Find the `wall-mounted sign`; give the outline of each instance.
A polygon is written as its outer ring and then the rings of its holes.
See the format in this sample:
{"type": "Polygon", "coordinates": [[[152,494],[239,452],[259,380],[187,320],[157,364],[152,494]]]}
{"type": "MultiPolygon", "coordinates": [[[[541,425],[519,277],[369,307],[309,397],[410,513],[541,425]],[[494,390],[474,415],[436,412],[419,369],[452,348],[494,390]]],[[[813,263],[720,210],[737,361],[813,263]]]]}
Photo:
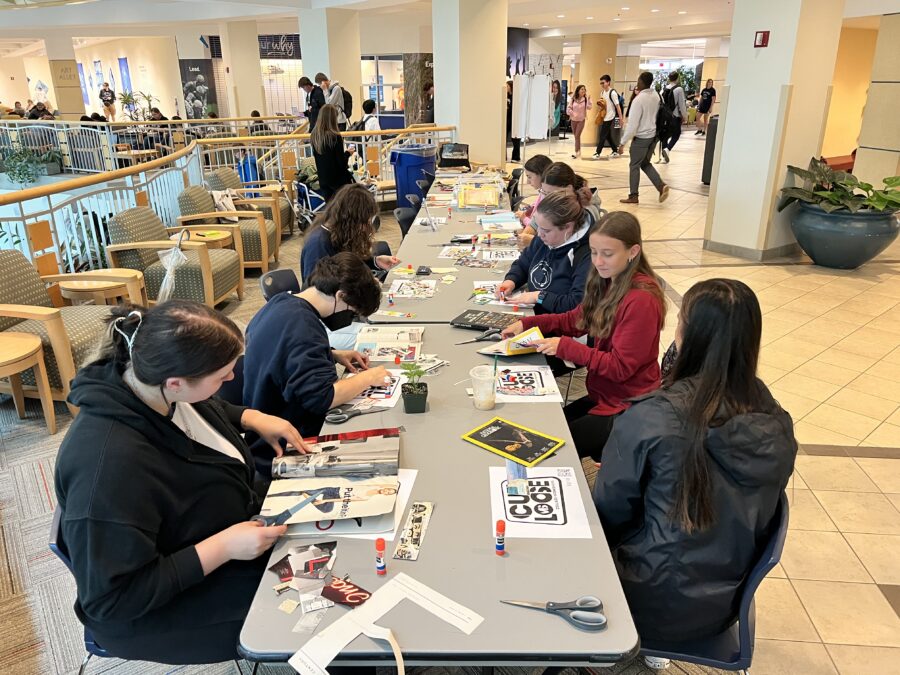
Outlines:
{"type": "Polygon", "coordinates": [[[768,46],[769,40],[770,31],[758,31],[755,33],[754,46],[756,48],[764,48],[768,46]]]}
{"type": "Polygon", "coordinates": [[[258,37],[260,58],[267,59],[300,59],[301,57],[299,34],[281,34],[277,35],[259,35],[258,37]]]}

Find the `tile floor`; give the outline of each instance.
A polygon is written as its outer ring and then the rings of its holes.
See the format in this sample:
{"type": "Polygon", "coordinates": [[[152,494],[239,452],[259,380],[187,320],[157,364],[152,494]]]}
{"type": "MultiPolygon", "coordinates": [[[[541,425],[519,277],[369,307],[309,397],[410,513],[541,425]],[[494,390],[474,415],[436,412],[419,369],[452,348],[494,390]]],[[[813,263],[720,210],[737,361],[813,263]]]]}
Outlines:
{"type": "MultiPolygon", "coordinates": [[[[722,276],[742,279],[757,292],[765,316],[760,374],[795,421],[801,451],[788,492],[791,505],[790,530],[782,562],[763,583],[756,597],[757,636],[753,675],[900,674],[900,424],[900,242],[860,270],[836,271],[814,267],[804,258],[787,258],[759,264],[702,250],[708,191],[699,180],[703,141],[688,130],[674,150],[670,165],[659,165],[660,173],[673,189],[667,203],[659,204],[648,181],[643,180],[641,205],[624,207],[636,214],[642,223],[647,255],[669,285],[670,309],[662,343],[672,341],[679,297],[698,280],[722,276]]],[[[0,647],[0,673],[75,673],[82,654],[78,621],[71,615],[72,579],[46,551],[46,531],[55,500],[43,487],[52,474],[55,452],[63,434],[47,439],[35,405],[28,420],[17,421],[10,400],[0,401],[0,619],[7,645],[0,647]]],[[[599,190],[606,208],[619,209],[618,199],[627,195],[628,158],[571,162],[599,190]]],[[[262,302],[254,279],[249,280],[245,302],[233,302],[222,308],[239,322],[247,322],[262,302]]],[[[89,672],[142,673],[172,672],[170,668],[108,660],[90,664],[89,672]]],[[[282,265],[295,266],[301,241],[295,236],[282,247],[282,265]]],[[[550,153],[554,160],[570,161],[571,141],[554,141],[550,153]]],[[[177,669],[184,673],[237,673],[234,663],[214,667],[177,669]]],[[[381,235],[397,245],[397,225],[386,215],[381,235]]],[[[637,663],[615,668],[615,673],[649,673],[637,663]]],[[[674,673],[718,672],[674,663],[674,673]]],[[[527,146],[525,156],[548,152],[546,142],[527,146]]],[[[57,408],[62,433],[70,420],[65,412],[57,408]]]]}

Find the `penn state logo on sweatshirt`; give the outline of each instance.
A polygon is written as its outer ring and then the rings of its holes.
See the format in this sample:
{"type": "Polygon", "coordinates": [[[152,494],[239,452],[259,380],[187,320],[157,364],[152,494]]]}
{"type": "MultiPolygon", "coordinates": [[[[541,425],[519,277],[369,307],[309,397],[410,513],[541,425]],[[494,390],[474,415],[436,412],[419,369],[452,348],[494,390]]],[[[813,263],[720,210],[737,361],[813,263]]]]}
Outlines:
{"type": "MultiPolygon", "coordinates": [[[[536,290],[540,291],[549,288],[553,280],[553,269],[547,258],[543,258],[532,267],[529,272],[529,278],[531,286],[536,290]]],[[[574,250],[569,250],[566,254],[570,267],[574,264],[574,250]]]]}

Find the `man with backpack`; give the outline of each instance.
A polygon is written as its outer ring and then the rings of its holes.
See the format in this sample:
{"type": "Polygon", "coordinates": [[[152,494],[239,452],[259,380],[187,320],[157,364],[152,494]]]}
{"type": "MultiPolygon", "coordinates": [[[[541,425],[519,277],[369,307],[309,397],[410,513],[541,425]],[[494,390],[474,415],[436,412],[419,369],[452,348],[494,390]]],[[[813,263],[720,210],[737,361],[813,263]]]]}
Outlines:
{"type": "Polygon", "coordinates": [[[603,117],[600,127],[597,146],[593,158],[599,159],[605,144],[608,142],[612,150],[611,158],[618,157],[618,134],[617,129],[621,129],[621,120],[625,118],[622,111],[620,95],[611,85],[610,75],[604,74],[600,79],[602,90],[601,98],[599,102],[603,117]],[[615,126],[618,119],[618,127],[615,126]]]}
{"type": "Polygon", "coordinates": [[[662,93],[662,103],[674,118],[670,130],[666,137],[660,137],[661,145],[660,151],[661,157],[658,161],[670,162],[668,152],[672,149],[680,137],[682,126],[687,117],[686,99],[684,89],[679,85],[679,72],[673,71],[669,75],[667,84],[662,93]]]}
{"type": "Polygon", "coordinates": [[[352,115],[352,95],[341,87],[338,81],[331,82],[326,74],[319,72],[315,77],[316,84],[320,86],[325,96],[325,102],[338,108],[339,113],[338,118],[338,126],[341,132],[347,130],[348,121],[352,115]]]}
{"type": "Polygon", "coordinates": [[[319,111],[326,103],[324,93],[320,86],[314,86],[307,76],[302,76],[298,82],[298,87],[304,91],[306,95],[305,113],[309,123],[308,133],[313,131],[318,117],[319,111]]]}
{"type": "Polygon", "coordinates": [[[657,140],[657,114],[660,108],[660,97],[652,87],[653,75],[649,72],[642,72],[638,79],[638,92],[631,104],[630,113],[619,151],[623,153],[625,144],[631,139],[629,174],[629,196],[619,202],[627,204],[639,204],[638,195],[641,170],[648,177],[659,192],[659,202],[665,201],[669,193],[669,189],[650,162],[657,140]]]}

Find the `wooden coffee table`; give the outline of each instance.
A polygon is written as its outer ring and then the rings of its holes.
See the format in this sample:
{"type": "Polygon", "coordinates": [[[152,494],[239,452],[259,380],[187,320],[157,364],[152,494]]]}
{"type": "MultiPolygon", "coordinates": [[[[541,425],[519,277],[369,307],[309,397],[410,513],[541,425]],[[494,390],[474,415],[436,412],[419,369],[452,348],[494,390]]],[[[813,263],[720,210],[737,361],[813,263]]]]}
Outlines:
{"type": "Polygon", "coordinates": [[[119,298],[128,298],[132,295],[129,291],[129,286],[133,286],[140,298],[140,304],[147,306],[146,290],[144,284],[143,275],[140,271],[123,268],[111,268],[81,272],[82,276],[95,276],[100,277],[97,281],[89,280],[74,280],[60,281],[59,286],[62,297],[74,303],[92,301],[98,305],[110,304],[111,299],[115,305],[119,298]],[[133,278],[132,282],[105,280],[101,277],[113,273],[119,276],[127,276],[133,278]]]}
{"type": "Polygon", "coordinates": [[[15,408],[20,419],[25,419],[24,397],[20,373],[32,367],[46,423],[50,434],[55,434],[57,430],[53,400],[47,375],[41,339],[37,335],[8,331],[0,332],[0,377],[9,377],[15,408]]]}

